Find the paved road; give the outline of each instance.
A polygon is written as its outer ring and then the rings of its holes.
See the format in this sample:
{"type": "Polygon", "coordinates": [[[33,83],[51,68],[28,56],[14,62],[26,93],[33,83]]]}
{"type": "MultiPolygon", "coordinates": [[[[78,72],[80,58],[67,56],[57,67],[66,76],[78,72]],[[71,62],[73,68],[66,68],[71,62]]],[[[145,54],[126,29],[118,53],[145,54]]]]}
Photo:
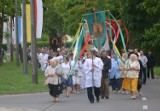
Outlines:
{"type": "Polygon", "coordinates": [[[143,86],[142,90],[143,94],[142,97],[138,97],[135,101],[130,99],[130,95],[114,93],[115,94],[111,93],[110,96],[109,100],[104,99],[99,101],[101,102],[92,104],[88,102],[86,90],[82,90],[80,94],[73,94],[68,98],[63,95],[61,95],[60,102],[56,103],[52,102],[52,98],[49,96],[47,92],[43,93],[28,94],[12,95],[6,95],[0,96],[0,111],[160,111],[160,80],[148,80],[146,85],[143,86]]]}

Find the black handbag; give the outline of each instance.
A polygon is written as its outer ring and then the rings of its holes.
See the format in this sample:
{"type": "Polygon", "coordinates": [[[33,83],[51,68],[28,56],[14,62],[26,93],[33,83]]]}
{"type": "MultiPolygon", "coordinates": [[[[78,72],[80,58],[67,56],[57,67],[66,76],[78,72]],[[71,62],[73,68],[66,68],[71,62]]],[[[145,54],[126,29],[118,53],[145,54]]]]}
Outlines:
{"type": "Polygon", "coordinates": [[[58,91],[61,95],[63,91],[63,87],[62,83],[59,83],[59,76],[58,79],[58,91]]]}

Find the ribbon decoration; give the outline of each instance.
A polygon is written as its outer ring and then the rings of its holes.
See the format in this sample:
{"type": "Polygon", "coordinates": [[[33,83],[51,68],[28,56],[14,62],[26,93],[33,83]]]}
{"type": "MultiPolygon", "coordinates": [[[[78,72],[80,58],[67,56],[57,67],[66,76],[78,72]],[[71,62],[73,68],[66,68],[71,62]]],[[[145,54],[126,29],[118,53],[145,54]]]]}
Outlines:
{"type": "Polygon", "coordinates": [[[81,27],[82,27],[81,29],[81,33],[79,35],[78,45],[78,49],[75,57],[75,62],[68,75],[68,77],[71,75],[78,61],[78,59],[80,56],[80,51],[82,46],[82,42],[84,38],[84,31],[85,33],[84,26],[84,19],[82,19],[83,23],[81,23],[81,27]]]}
{"type": "Polygon", "coordinates": [[[77,40],[80,33],[80,30],[82,26],[82,22],[81,24],[80,22],[79,27],[75,35],[75,37],[69,50],[68,51],[67,56],[66,54],[67,58],[70,52],[73,48],[73,47],[77,40]]]}

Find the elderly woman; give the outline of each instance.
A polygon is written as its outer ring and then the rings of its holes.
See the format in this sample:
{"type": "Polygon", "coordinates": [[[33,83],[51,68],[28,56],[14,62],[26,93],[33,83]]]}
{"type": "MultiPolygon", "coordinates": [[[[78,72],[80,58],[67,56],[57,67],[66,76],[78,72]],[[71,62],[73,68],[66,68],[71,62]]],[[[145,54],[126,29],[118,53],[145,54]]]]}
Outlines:
{"type": "Polygon", "coordinates": [[[59,101],[60,90],[59,89],[59,85],[61,82],[61,78],[60,80],[59,74],[56,73],[57,68],[58,64],[58,60],[56,58],[52,58],[50,61],[50,66],[47,67],[45,71],[46,84],[48,84],[49,90],[50,95],[53,97],[54,101],[54,102],[59,101]]]}
{"type": "Polygon", "coordinates": [[[128,62],[128,63],[125,67],[126,70],[128,71],[126,77],[128,77],[130,82],[130,86],[129,89],[131,92],[132,96],[131,97],[132,99],[136,99],[136,95],[138,82],[139,71],[140,69],[140,64],[139,64],[137,56],[135,54],[131,54],[129,59],[130,59],[128,62]]]}
{"type": "Polygon", "coordinates": [[[119,60],[117,56],[118,55],[114,55],[112,59],[111,60],[111,64],[110,77],[110,81],[112,89],[113,92],[117,92],[115,91],[120,92],[121,86],[121,81],[120,77],[121,79],[120,74],[119,60]]]}
{"type": "Polygon", "coordinates": [[[120,69],[121,73],[120,71],[122,82],[122,86],[121,87],[122,93],[126,93],[127,94],[128,93],[127,88],[128,90],[129,83],[128,78],[126,76],[127,72],[125,70],[125,65],[127,65],[128,61],[128,54],[127,53],[123,53],[122,58],[122,62],[121,60],[119,65],[120,69]]]}

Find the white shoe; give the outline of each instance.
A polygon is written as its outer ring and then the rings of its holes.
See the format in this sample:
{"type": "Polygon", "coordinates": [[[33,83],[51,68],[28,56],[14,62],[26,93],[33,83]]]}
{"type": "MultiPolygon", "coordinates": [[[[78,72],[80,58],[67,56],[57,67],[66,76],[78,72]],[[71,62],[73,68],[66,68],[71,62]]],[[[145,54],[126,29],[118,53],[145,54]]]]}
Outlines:
{"type": "Polygon", "coordinates": [[[121,93],[123,91],[119,90],[118,93],[121,93]]]}
{"type": "Polygon", "coordinates": [[[56,102],[60,101],[59,100],[59,98],[56,98],[56,102]]]}
{"type": "Polygon", "coordinates": [[[136,96],[131,96],[131,99],[136,99],[136,96]]]}
{"type": "Polygon", "coordinates": [[[127,91],[124,93],[129,94],[129,92],[127,91]]]}
{"type": "Polygon", "coordinates": [[[116,93],[116,91],[114,90],[111,92],[116,93]]]}

